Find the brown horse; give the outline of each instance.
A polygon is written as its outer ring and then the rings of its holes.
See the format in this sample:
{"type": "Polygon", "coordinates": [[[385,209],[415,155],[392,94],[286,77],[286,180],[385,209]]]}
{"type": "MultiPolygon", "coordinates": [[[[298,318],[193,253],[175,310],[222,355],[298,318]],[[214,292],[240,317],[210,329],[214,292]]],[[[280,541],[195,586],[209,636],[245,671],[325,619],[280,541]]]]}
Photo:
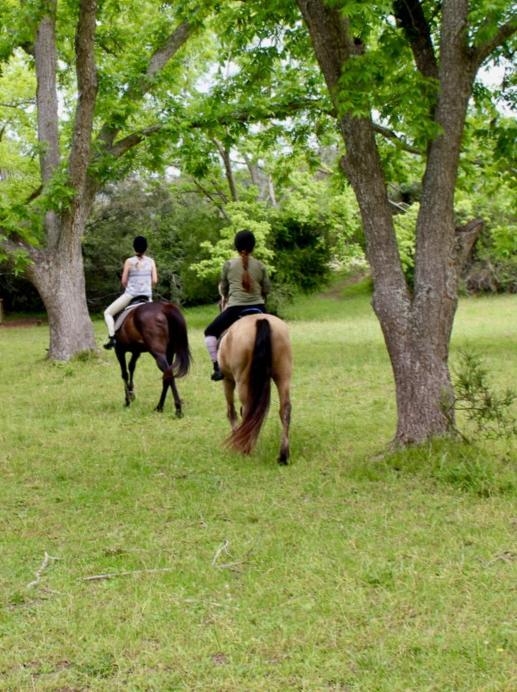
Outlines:
{"type": "Polygon", "coordinates": [[[149,352],[154,358],[163,375],[163,382],[161,396],[156,410],[162,412],[169,386],[172,390],[177,418],[182,416],[182,403],[176,387],[175,378],[185,376],[190,368],[191,357],[188,341],[186,322],[179,308],[172,303],[161,301],[144,303],[131,311],[116,334],[116,344],[115,349],[125,386],[125,405],[128,406],[135,397],[133,380],[136,363],[142,353],[149,352]],[[126,362],[126,352],[132,353],[129,364],[129,377],[126,362]]]}
{"type": "Polygon", "coordinates": [[[228,416],[233,431],[226,440],[227,445],[244,454],[249,454],[255,446],[259,433],[268,411],[271,391],[271,379],[275,382],[279,396],[282,437],[278,462],[287,465],[289,456],[289,431],[291,408],[289,388],[292,370],[292,354],[289,336],[286,324],[279,318],[266,314],[243,316],[234,323],[222,337],[219,349],[218,360],[223,373],[228,416]],[[234,403],[234,392],[236,385],[241,405],[242,420],[239,425],[234,403]]]}

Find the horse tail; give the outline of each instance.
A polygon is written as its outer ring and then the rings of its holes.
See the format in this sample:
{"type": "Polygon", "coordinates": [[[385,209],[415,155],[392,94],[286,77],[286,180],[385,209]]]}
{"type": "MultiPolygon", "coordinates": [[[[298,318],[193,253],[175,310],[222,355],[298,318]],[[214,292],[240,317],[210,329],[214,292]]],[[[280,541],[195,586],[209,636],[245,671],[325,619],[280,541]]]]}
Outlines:
{"type": "Polygon", "coordinates": [[[240,424],[232,433],[227,440],[227,445],[244,454],[249,454],[254,447],[269,408],[271,392],[272,358],[271,326],[267,318],[256,321],[256,331],[255,342],[248,375],[248,398],[244,408],[243,418],[240,424]]]}
{"type": "Polygon", "coordinates": [[[168,320],[169,332],[169,345],[174,355],[172,366],[174,377],[184,377],[188,372],[191,364],[192,358],[189,346],[187,328],[185,319],[179,308],[172,303],[164,304],[164,311],[168,320]]]}

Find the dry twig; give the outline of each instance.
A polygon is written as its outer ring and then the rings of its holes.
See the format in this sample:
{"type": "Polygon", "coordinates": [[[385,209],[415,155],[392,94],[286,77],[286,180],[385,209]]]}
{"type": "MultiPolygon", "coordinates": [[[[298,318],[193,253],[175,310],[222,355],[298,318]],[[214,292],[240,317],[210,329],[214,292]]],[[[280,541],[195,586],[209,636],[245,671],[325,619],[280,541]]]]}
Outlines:
{"type": "Polygon", "coordinates": [[[213,567],[215,567],[218,560],[222,553],[228,554],[228,550],[229,542],[226,538],[223,543],[219,546],[215,552],[211,563],[213,567]]]}
{"type": "Polygon", "coordinates": [[[110,579],[120,577],[130,576],[138,574],[147,574],[162,573],[174,571],[174,568],[155,568],[151,569],[143,569],[127,571],[115,573],[110,573],[100,574],[84,577],[83,576],[82,581],[96,581],[110,579]]]}
{"type": "Polygon", "coordinates": [[[39,568],[35,574],[35,580],[31,581],[27,586],[28,589],[38,585],[40,583],[42,574],[48,566],[50,561],[52,560],[56,561],[60,559],[56,557],[51,556],[45,551],[43,560],[39,568]]]}

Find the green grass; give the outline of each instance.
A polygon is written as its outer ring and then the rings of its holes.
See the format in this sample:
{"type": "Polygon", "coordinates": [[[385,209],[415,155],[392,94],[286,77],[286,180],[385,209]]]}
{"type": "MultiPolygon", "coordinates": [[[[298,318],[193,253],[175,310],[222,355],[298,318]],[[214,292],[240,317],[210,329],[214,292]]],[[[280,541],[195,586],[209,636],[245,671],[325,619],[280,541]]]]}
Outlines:
{"type": "MultiPolygon", "coordinates": [[[[186,417],[175,420],[171,400],[164,415],[153,413],[160,392],[160,375],[150,357],[142,357],[136,372],[137,399],[129,410],[123,407],[123,387],[113,353],[57,366],[46,361],[47,327],[0,329],[2,419],[0,429],[0,690],[514,690],[512,587],[514,583],[514,477],[510,441],[488,441],[472,446],[446,441],[390,456],[380,455],[395,430],[395,405],[389,363],[365,284],[323,297],[301,298],[287,310],[295,356],[290,467],[275,464],[280,437],[276,398],[255,454],[243,459],[220,446],[228,431],[221,386],[209,381],[210,368],[203,346],[202,329],[215,310],[197,307],[186,313],[195,360],[191,375],[178,383],[186,417]],[[52,558],[35,586],[29,587],[47,551],[52,558]],[[135,572],[109,580],[83,581],[88,575],[135,572]]],[[[497,388],[515,380],[515,296],[462,300],[454,329],[452,363],[460,349],[472,348],[480,352],[497,388]]],[[[99,344],[105,337],[101,321],[95,323],[99,344]]]]}

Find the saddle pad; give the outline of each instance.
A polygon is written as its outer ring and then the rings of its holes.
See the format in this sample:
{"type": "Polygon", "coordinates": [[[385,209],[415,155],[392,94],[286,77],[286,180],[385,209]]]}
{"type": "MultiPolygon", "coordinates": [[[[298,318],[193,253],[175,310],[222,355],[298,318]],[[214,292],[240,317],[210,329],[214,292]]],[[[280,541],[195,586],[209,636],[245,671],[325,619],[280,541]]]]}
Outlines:
{"type": "Polygon", "coordinates": [[[131,304],[125,308],[122,312],[117,315],[115,321],[115,331],[119,330],[130,312],[144,303],[140,301],[140,303],[131,304]]]}

